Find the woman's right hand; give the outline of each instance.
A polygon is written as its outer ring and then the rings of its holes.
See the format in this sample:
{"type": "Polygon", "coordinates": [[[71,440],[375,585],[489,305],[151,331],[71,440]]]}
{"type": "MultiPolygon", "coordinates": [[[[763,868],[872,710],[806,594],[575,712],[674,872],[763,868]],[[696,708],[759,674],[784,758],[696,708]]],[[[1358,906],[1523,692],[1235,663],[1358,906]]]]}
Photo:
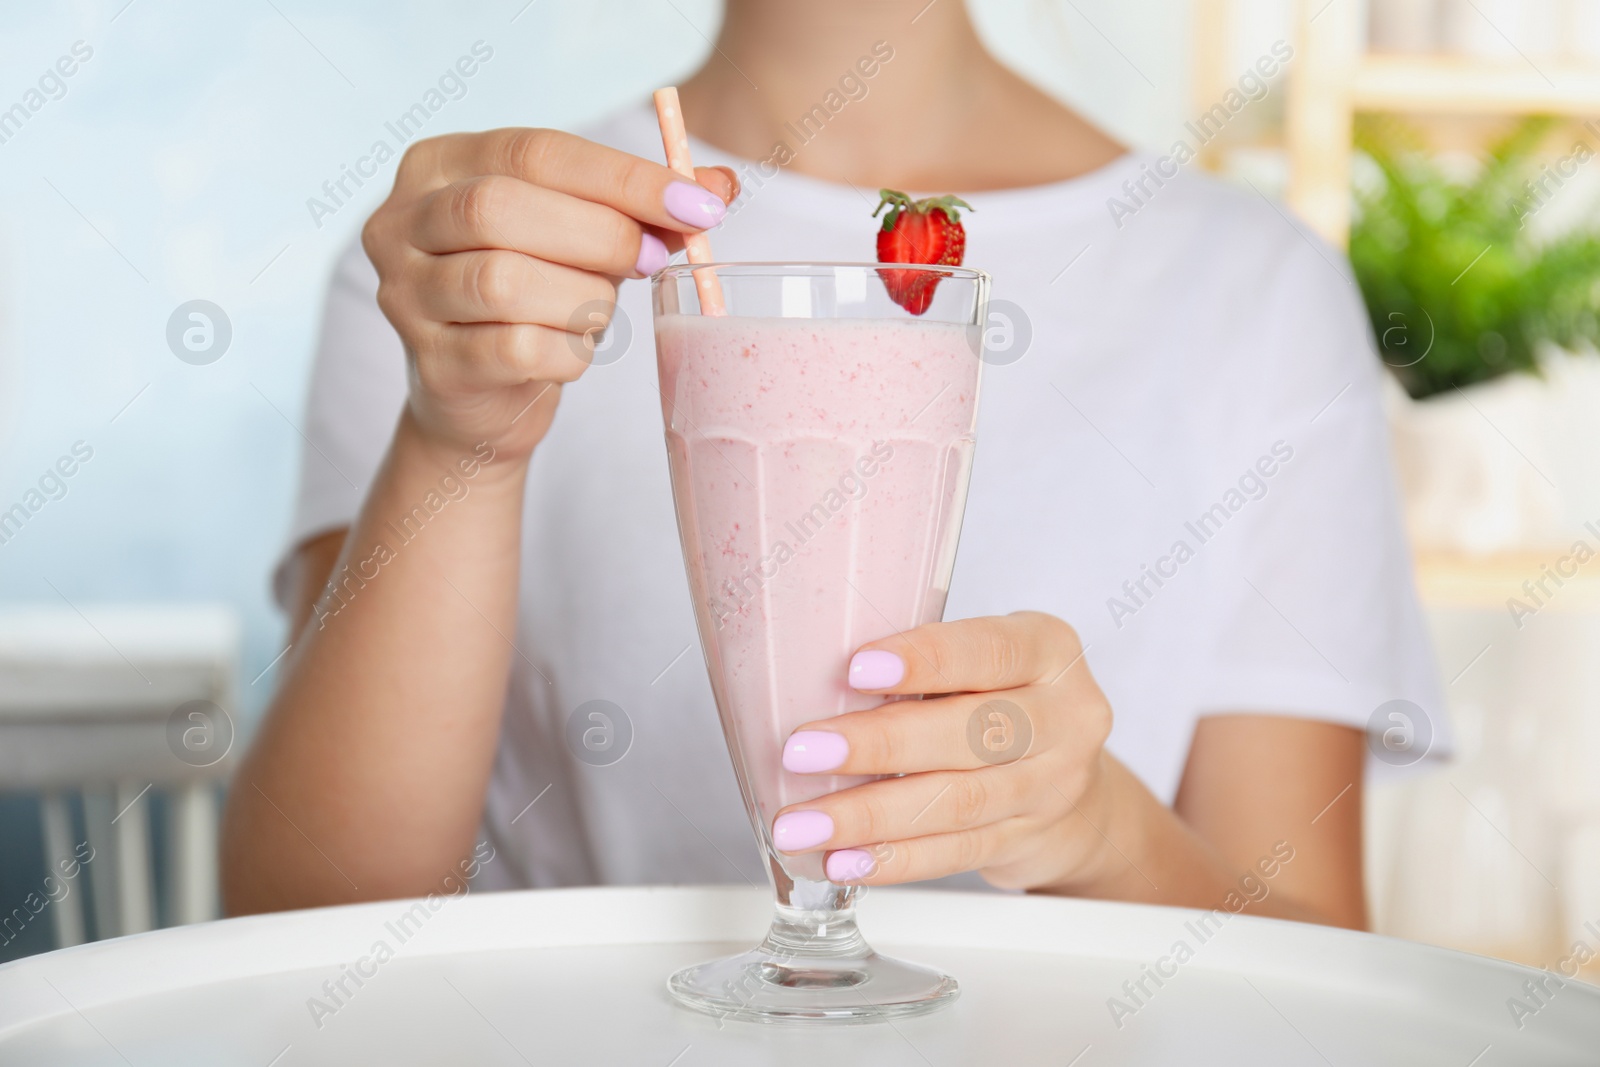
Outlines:
{"type": "Polygon", "coordinates": [[[589,365],[595,341],[612,316],[618,281],[653,274],[682,243],[682,234],[716,226],[739,189],[727,168],[699,168],[693,184],[659,164],[555,130],[513,128],[433,137],[411,146],[400,162],[393,192],[363,228],[363,245],[379,275],[378,303],[404,342],[408,362],[410,422],[430,442],[464,454],[486,440],[502,459],[525,460],[550,426],[562,383],[575,381],[589,365]]]}

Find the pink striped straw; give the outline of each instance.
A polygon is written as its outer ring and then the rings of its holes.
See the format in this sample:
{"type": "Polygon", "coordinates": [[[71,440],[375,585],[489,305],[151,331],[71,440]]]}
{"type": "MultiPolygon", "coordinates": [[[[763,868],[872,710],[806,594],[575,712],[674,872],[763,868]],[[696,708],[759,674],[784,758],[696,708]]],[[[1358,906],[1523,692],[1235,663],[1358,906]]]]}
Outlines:
{"type": "MultiPolygon", "coordinates": [[[[668,167],[690,181],[695,180],[686,129],[676,88],[669,86],[657,90],[653,96],[668,167]]],[[[718,316],[727,315],[720,283],[713,270],[694,270],[694,276],[702,314],[718,316]]],[[[683,235],[687,257],[690,263],[712,263],[713,257],[708,239],[702,231],[683,235]]]]}

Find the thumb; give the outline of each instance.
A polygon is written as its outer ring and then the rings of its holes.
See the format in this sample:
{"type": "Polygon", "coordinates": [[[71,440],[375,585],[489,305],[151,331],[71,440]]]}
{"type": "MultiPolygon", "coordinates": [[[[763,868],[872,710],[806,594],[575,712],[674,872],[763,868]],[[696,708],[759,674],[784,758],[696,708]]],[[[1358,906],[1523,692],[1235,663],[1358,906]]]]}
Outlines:
{"type": "Polygon", "coordinates": [[[725,203],[731,204],[740,194],[740,183],[734,171],[724,166],[694,168],[697,182],[723,199],[725,203]]]}

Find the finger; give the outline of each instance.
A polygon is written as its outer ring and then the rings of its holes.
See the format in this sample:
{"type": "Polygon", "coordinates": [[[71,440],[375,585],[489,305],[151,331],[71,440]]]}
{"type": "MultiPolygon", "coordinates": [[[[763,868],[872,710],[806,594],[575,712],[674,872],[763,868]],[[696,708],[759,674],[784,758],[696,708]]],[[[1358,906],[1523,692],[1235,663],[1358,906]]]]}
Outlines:
{"type": "MultiPolygon", "coordinates": [[[[696,168],[697,181],[719,195],[730,207],[741,193],[742,185],[734,171],[727,166],[696,168]]],[[[647,232],[652,232],[663,241],[669,252],[674,254],[684,250],[683,234],[676,231],[650,227],[646,227],[647,232]]]]}
{"type": "Polygon", "coordinates": [[[685,247],[684,235],[678,232],[651,227],[645,227],[646,232],[652,233],[662,241],[668,250],[669,256],[683,251],[685,247]]]}
{"type": "Polygon", "coordinates": [[[721,165],[710,167],[695,167],[696,181],[717,195],[727,204],[731,205],[738,197],[741,191],[741,184],[735,170],[721,165]]]}
{"type": "Polygon", "coordinates": [[[419,265],[416,298],[425,316],[434,322],[453,323],[490,322],[531,323],[565,329],[578,309],[595,302],[610,304],[616,295],[613,281],[601,275],[505,250],[476,250],[428,257],[419,265]]]}
{"type": "MultiPolygon", "coordinates": [[[[786,740],[782,759],[785,769],[798,774],[909,774],[928,771],[967,770],[1010,763],[1061,742],[1064,731],[1054,727],[1055,716],[1038,713],[1050,695],[1035,686],[995,693],[965,693],[922,700],[896,700],[868,710],[835,716],[802,725],[786,740]]],[[[1078,718],[1073,707],[1066,707],[1061,716],[1071,723],[1078,718]]]]}
{"type": "Polygon", "coordinates": [[[664,242],[631,218],[614,209],[505,176],[485,175],[441,187],[423,198],[417,206],[418,219],[413,231],[413,244],[424,252],[442,254],[472,250],[504,249],[606,275],[644,277],[665,266],[669,252],[664,242]]]}
{"type": "Polygon", "coordinates": [[[577,380],[591,364],[582,353],[590,351],[582,335],[535,324],[473,323],[445,325],[441,328],[439,350],[448,353],[454,385],[471,389],[493,388],[533,381],[565,383],[577,380]]]}
{"type": "Polygon", "coordinates": [[[1018,612],[1013,614],[928,624],[864,646],[851,659],[848,684],[860,691],[905,694],[1003,690],[1049,680],[1082,656],[1082,646],[1074,630],[1056,617],[1036,612],[1018,612]]]}
{"type": "Polygon", "coordinates": [[[437,185],[463,181],[484,174],[500,174],[610,207],[644,223],[680,232],[694,232],[720,224],[728,210],[722,197],[696,182],[690,182],[661,164],[559,130],[510,128],[479,134],[445,136],[419,145],[402,161],[403,179],[437,185]]]}
{"type": "Polygon", "coordinates": [[[773,842],[781,852],[798,853],[868,847],[873,843],[974,829],[1028,813],[1064,811],[1068,804],[1029,770],[1008,767],[958,772],[934,772],[871,782],[824,796],[778,813],[773,824],[773,842]]]}
{"type": "Polygon", "coordinates": [[[838,884],[889,885],[922,881],[985,868],[1003,861],[1015,853],[1027,831],[1027,824],[1022,819],[1012,819],[979,828],[883,843],[864,848],[845,849],[831,852],[823,862],[828,881],[838,884]]]}

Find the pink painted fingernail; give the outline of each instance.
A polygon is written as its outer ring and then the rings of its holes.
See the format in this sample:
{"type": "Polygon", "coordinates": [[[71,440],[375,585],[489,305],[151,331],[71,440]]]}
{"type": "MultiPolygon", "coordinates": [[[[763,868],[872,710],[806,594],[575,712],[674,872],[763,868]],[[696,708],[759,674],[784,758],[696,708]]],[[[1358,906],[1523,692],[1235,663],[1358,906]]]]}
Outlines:
{"type": "Polygon", "coordinates": [[[870,876],[876,868],[876,862],[868,851],[857,849],[844,849],[829,854],[825,863],[825,869],[828,880],[835,883],[842,883],[862,880],[870,876]]]}
{"type": "Polygon", "coordinates": [[[842,765],[848,756],[849,749],[847,740],[843,735],[831,732],[802,730],[791,734],[785,745],[782,760],[785,769],[795,773],[809,774],[832,770],[842,765]]]}
{"type": "Polygon", "coordinates": [[[905,665],[901,657],[892,652],[881,650],[867,650],[855,654],[849,663],[849,685],[856,690],[873,690],[889,688],[898,684],[905,677],[905,665]]]}
{"type": "Polygon", "coordinates": [[[641,246],[635,268],[636,273],[647,277],[666,265],[669,255],[667,248],[662,240],[650,233],[642,234],[641,246]]]}
{"type": "Polygon", "coordinates": [[[727,213],[727,206],[720,197],[696,183],[679,181],[669,184],[664,195],[664,205],[669,214],[680,221],[699,228],[710,228],[722,222],[727,213]]]}
{"type": "Polygon", "coordinates": [[[834,832],[834,822],[827,814],[817,811],[797,811],[781,815],[775,820],[773,828],[774,845],[781,851],[790,852],[802,851],[819,845],[831,838],[834,832]]]}

